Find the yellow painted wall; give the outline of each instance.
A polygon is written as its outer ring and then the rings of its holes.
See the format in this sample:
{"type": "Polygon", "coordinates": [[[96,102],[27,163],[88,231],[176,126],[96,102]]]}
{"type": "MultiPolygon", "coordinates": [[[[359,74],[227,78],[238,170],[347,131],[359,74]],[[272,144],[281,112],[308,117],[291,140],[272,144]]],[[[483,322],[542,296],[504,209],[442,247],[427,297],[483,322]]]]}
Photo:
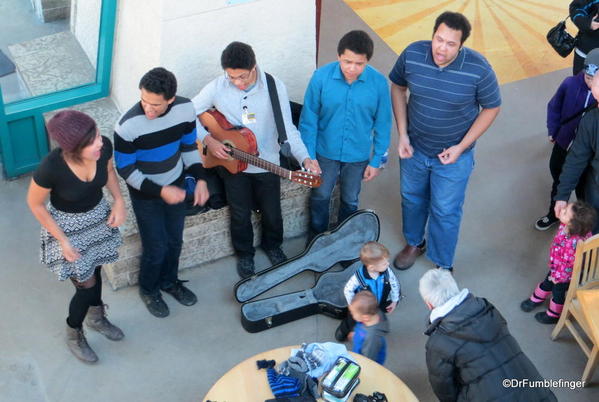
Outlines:
{"type": "MultiPolygon", "coordinates": [[[[398,54],[411,42],[431,38],[435,19],[442,11],[456,11],[464,14],[472,25],[472,33],[465,45],[482,53],[490,62],[497,74],[500,83],[508,83],[572,66],[572,55],[565,59],[560,57],[547,42],[546,33],[553,26],[568,15],[570,0],[385,0],[343,0],[398,54]]],[[[576,32],[575,25],[568,19],[567,26],[573,36],[576,32]]]]}

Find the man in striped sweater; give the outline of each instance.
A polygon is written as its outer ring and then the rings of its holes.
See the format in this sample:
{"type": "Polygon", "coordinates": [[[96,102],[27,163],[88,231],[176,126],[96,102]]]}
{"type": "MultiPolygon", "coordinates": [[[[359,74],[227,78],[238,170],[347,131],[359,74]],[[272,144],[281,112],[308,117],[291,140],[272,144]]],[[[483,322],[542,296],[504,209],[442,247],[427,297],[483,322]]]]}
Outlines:
{"type": "Polygon", "coordinates": [[[410,44],[399,57],[389,76],[392,83],[391,98],[399,136],[400,177],[401,181],[403,232],[407,244],[395,259],[394,264],[397,269],[408,269],[425,250],[425,229],[428,220],[428,258],[440,268],[453,270],[453,260],[457,243],[467,182],[474,166],[473,150],[475,142],[491,125],[499,112],[501,101],[498,84],[493,69],[481,54],[462,45],[470,34],[470,24],[463,14],[445,11],[436,19],[432,41],[420,41],[410,44]],[[408,88],[410,93],[409,102],[407,96],[408,88]]]}
{"type": "Polygon", "coordinates": [[[161,295],[161,290],[170,294],[183,305],[189,306],[196,303],[198,297],[177,278],[185,214],[184,169],[198,180],[194,194],[194,205],[203,205],[209,197],[206,182],[202,180],[204,172],[196,144],[196,115],[190,99],[176,96],[177,84],[175,75],[161,67],[150,70],[140,81],[141,100],[121,117],[115,127],[115,160],[118,173],[125,179],[129,190],[133,210],[136,217],[143,248],[139,275],[140,295],[150,313],[157,317],[167,317],[169,310],[161,295]]]}

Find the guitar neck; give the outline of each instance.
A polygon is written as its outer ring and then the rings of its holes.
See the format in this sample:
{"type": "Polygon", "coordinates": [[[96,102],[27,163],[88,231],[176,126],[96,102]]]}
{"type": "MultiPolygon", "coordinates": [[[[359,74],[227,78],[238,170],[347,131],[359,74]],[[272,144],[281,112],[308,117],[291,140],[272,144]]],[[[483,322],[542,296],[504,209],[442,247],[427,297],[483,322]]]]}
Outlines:
{"type": "Polygon", "coordinates": [[[255,156],[236,148],[230,148],[230,153],[232,157],[236,159],[266,170],[277,175],[286,179],[291,180],[291,171],[280,166],[255,156]]]}

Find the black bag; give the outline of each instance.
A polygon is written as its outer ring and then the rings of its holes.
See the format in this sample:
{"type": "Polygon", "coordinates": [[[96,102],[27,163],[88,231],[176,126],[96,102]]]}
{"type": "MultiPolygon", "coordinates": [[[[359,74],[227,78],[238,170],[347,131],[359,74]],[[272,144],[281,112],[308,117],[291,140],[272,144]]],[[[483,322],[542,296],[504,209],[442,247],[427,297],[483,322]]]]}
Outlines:
{"type": "Polygon", "coordinates": [[[186,202],[186,216],[190,216],[205,212],[211,209],[219,209],[227,205],[225,190],[223,181],[217,174],[215,168],[204,169],[205,175],[204,179],[207,183],[208,190],[210,195],[208,200],[205,205],[201,206],[200,205],[194,206],[193,203],[193,194],[195,189],[196,181],[191,175],[187,174],[185,176],[186,202]]]}
{"type": "Polygon", "coordinates": [[[561,21],[555,26],[551,28],[547,34],[547,39],[549,43],[560,56],[565,58],[571,53],[576,46],[576,38],[572,37],[566,30],[566,21],[569,17],[568,16],[565,20],[561,21]]]}

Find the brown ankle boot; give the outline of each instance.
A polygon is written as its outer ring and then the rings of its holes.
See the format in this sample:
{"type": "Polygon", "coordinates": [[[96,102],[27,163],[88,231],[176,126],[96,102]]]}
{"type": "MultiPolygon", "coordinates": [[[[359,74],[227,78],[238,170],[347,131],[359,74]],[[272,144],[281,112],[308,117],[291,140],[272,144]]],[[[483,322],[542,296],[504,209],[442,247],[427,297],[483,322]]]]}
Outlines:
{"type": "Polygon", "coordinates": [[[67,325],[66,342],[69,349],[78,359],[84,362],[89,363],[94,363],[98,361],[98,357],[88,344],[86,339],[82,328],[72,328],[67,325]]]}
{"type": "Polygon", "coordinates": [[[424,253],[426,249],[424,240],[419,246],[410,246],[408,243],[402,250],[395,258],[393,263],[395,268],[399,270],[406,270],[410,268],[415,262],[417,258],[424,253]]]}
{"type": "Polygon", "coordinates": [[[117,341],[123,339],[124,335],[121,329],[112,324],[106,317],[106,309],[107,305],[103,305],[101,306],[90,306],[86,315],[85,324],[91,329],[101,333],[110,340],[117,341]]]}

